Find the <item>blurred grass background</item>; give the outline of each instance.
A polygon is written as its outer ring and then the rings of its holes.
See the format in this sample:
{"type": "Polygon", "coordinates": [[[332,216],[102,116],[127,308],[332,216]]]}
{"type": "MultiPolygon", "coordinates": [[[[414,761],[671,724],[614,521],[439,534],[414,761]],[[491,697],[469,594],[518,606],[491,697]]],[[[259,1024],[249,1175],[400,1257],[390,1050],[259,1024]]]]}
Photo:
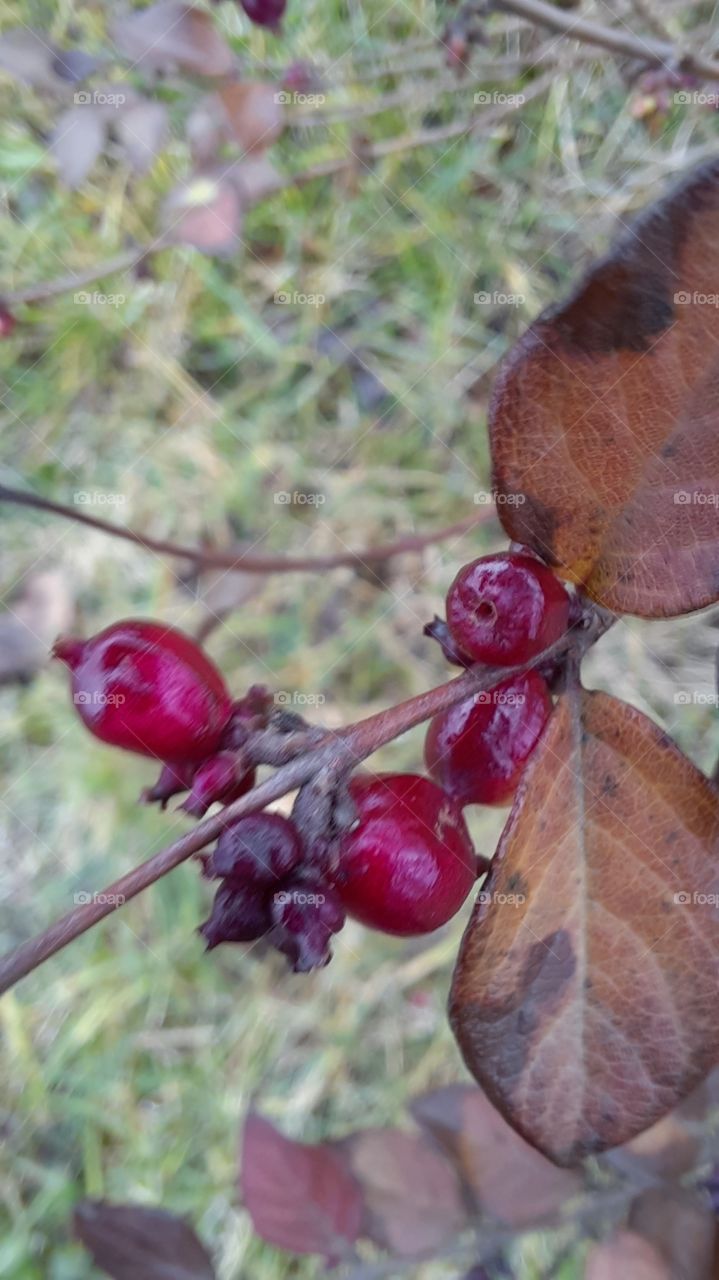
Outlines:
{"type": "MultiPolygon", "coordinates": [[[[220,262],[181,248],[160,253],[151,279],[117,276],[89,288],[125,295],[122,305],[77,305],[71,294],[24,309],[17,332],[0,346],[1,479],[71,503],[77,491],[108,495],[87,510],[181,542],[247,540],[263,550],[322,554],[448,523],[472,512],[475,495],[491,488],[484,418],[494,365],[538,310],[565,291],[626,215],[715,148],[716,116],[698,106],[673,107],[666,117],[635,118],[629,85],[634,69],[556,41],[548,90],[497,126],[436,146],[402,150],[351,182],[316,182],[275,196],[250,212],[236,256],[220,262]],[[276,290],[323,296],[321,305],[273,303],[276,290]],[[274,501],[283,492],[322,494],[321,505],[274,501]]],[[[251,1098],[287,1132],[312,1140],[401,1119],[412,1094],[464,1074],[446,1023],[445,995],[466,911],[445,930],[420,942],[400,943],[349,925],[337,940],[333,965],[310,979],[288,975],[280,958],[223,950],[206,959],[194,930],[208,908],[209,891],[188,864],[59,956],[1,1001],[0,1275],[16,1280],[87,1280],[96,1273],[69,1235],[72,1206],[83,1195],[139,1200],[187,1214],[216,1251],[221,1279],[315,1275],[315,1261],[294,1261],[254,1239],[236,1193],[237,1132],[251,1098]]],[[[239,601],[207,643],[237,694],[252,681],[323,700],[308,716],[340,725],[442,680],[447,669],[422,632],[461,562],[503,543],[498,525],[393,562],[383,586],[348,569],[312,576],[203,575],[76,526],[7,507],[2,508],[2,597],[13,607],[39,570],[84,635],[126,615],[151,615],[192,630],[239,601]]],[[[2,947],[9,948],[170,840],[186,822],[136,806],[153,767],[92,742],[71,713],[63,671],[48,666],[31,684],[0,689],[2,947]]],[[[217,22],[257,75],[306,57],[327,69],[327,106],[367,102],[398,84],[417,89],[417,103],[358,121],[373,141],[472,115],[476,89],[519,92],[537,72],[504,81],[486,69],[445,91],[442,52],[432,44],[449,12],[430,1],[291,0],[282,38],[253,30],[231,2],[215,8],[217,22]],[[397,79],[377,72],[401,58],[428,64],[397,79]]],[[[78,193],[59,187],[44,145],[55,113],[52,101],[0,74],[3,287],[13,288],[87,267],[154,233],[159,202],[189,164],[180,132],[146,178],[134,179],[111,149],[78,193]]],[[[610,689],[660,719],[701,766],[710,767],[719,748],[715,709],[674,704],[676,690],[711,690],[717,616],[709,614],[671,623],[624,623],[606,637],[588,664],[588,682],[610,689]]],[[[33,25],[62,43],[100,48],[113,5],[66,0],[4,0],[2,25],[33,25]]],[[[287,174],[343,151],[352,127],[290,129],[272,155],[287,174]]],[[[546,38],[503,18],[491,28],[490,55],[530,55],[546,38]]],[[[377,764],[416,769],[422,760],[419,731],[386,748],[377,764]]],[[[710,6],[664,6],[661,14],[674,36],[710,17],[710,6]]],[[[476,812],[471,821],[479,848],[492,850],[504,818],[501,812],[476,812]]],[[[542,1240],[517,1250],[518,1275],[539,1277],[549,1255],[542,1240]]],[[[442,1263],[413,1271],[422,1280],[456,1274],[442,1263]]],[[[629,4],[611,10],[636,28],[629,4]]],[[[568,1280],[580,1271],[571,1257],[561,1273],[568,1280]]]]}

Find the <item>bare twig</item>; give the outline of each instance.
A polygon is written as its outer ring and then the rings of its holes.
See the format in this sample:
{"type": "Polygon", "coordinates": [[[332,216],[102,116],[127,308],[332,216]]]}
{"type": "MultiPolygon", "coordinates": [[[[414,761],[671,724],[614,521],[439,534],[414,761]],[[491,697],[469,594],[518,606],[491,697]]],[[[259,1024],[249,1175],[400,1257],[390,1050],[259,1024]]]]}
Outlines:
{"type": "Polygon", "coordinates": [[[430,545],[462,535],[492,519],[495,509],[489,505],[457,522],[426,534],[408,534],[392,542],[320,556],[262,555],[239,548],[227,551],[211,550],[179,544],[167,540],[152,538],[128,527],[122,527],[73,507],[5,486],[0,486],[0,503],[7,502],[25,506],[80,523],[158,554],[181,558],[193,562],[201,569],[216,568],[259,574],[318,571],[344,567],[366,567],[379,564],[399,555],[419,551],[430,545]]]}
{"type": "Polygon", "coordinates": [[[492,0],[492,7],[500,11],[512,13],[536,25],[544,26],[573,39],[603,48],[613,53],[631,57],[652,65],[683,72],[714,80],[719,79],[719,61],[705,57],[698,53],[677,47],[671,43],[651,36],[638,36],[627,30],[606,27],[541,0],[492,0]]]}

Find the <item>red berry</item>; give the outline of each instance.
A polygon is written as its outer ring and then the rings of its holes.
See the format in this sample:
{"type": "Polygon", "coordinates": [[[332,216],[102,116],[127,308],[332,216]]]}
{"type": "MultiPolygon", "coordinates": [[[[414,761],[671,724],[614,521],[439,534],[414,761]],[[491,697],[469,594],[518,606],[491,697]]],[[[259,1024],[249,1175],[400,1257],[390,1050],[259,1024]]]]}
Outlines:
{"type": "Polygon", "coordinates": [[[205,939],[208,951],[225,942],[249,942],[260,938],[270,930],[272,923],[269,903],[266,893],[254,887],[236,885],[224,882],[217,891],[210,916],[198,930],[205,939]]]}
{"type": "Polygon", "coordinates": [[[425,761],[431,776],[462,806],[469,804],[503,805],[510,801],[527,761],[535,747],[552,710],[552,702],[547,683],[537,672],[531,670],[521,675],[510,677],[491,690],[482,692],[434,717],[428,729],[425,745],[425,761]]]}
{"type": "Polygon", "coordinates": [[[201,764],[195,773],[190,795],[180,808],[194,817],[202,817],[213,802],[219,802],[228,805],[252,788],[255,778],[255,770],[245,768],[236,754],[229,752],[221,752],[201,764]]]}
{"type": "Polygon", "coordinates": [[[391,934],[413,936],[434,930],[451,918],[461,906],[476,879],[477,864],[473,846],[459,808],[441,788],[427,778],[408,774],[357,775],[350,782],[350,792],[358,812],[359,824],[341,839],[336,885],[347,912],[366,925],[391,934]]]}
{"type": "Polygon", "coordinates": [[[231,701],[221,673],[194,641],[176,629],[144,620],[125,620],[112,625],[89,640],[62,639],[57,642],[52,653],[66,663],[72,672],[72,698],[86,727],[101,740],[121,748],[168,762],[201,760],[217,750],[231,711],[231,701]]]}
{"type": "Polygon", "coordinates": [[[207,875],[227,877],[236,882],[270,885],[282,880],[298,867],[302,859],[302,847],[296,827],[288,818],[276,813],[260,812],[243,817],[227,826],[220,836],[216,847],[207,864],[207,875]]]}
{"type": "Polygon", "coordinates": [[[265,27],[276,28],[283,16],[286,8],[286,0],[240,0],[243,9],[252,22],[265,27]]]}
{"type": "Polygon", "coordinates": [[[567,629],[569,614],[569,596],[559,580],[545,564],[527,555],[507,553],[482,557],[462,567],[447,594],[447,622],[456,646],[476,662],[509,666],[530,660],[561,637],[567,629]]]}

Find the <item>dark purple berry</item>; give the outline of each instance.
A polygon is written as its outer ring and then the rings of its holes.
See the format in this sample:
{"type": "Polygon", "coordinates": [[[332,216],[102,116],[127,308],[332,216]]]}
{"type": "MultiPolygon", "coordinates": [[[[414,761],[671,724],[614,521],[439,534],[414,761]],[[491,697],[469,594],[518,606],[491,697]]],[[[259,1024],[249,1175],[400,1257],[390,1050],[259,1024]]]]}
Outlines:
{"type": "Polygon", "coordinates": [[[302,859],[302,848],[297,829],[291,821],[279,814],[262,812],[248,815],[229,825],[221,834],[216,847],[208,861],[208,874],[218,877],[226,877],[236,882],[263,885],[275,885],[297,868],[302,859]]]}
{"type": "Polygon", "coordinates": [[[320,878],[298,878],[288,882],[273,895],[271,911],[274,924],[273,943],[287,957],[295,972],[307,972],[326,965],[331,958],[330,944],[331,936],[339,931],[345,923],[345,913],[338,893],[320,878]]]}
{"type": "Polygon", "coordinates": [[[242,7],[249,18],[256,24],[270,28],[278,27],[286,8],[286,0],[240,0],[242,7]]]}
{"type": "Polygon", "coordinates": [[[229,942],[237,943],[254,941],[267,933],[272,923],[267,894],[255,887],[239,886],[225,882],[219,888],[215,896],[210,916],[198,930],[207,942],[207,950],[211,950],[222,943],[229,942]]]}

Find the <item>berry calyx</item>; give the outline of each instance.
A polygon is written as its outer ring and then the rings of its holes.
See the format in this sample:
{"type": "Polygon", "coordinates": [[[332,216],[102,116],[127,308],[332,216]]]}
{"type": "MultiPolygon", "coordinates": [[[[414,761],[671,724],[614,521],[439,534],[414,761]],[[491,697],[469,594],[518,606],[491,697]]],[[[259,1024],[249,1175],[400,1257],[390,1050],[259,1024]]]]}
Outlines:
{"type": "Polygon", "coordinates": [[[194,641],[177,629],[148,621],[131,619],[115,623],[89,640],[59,639],[52,652],[70,668],[73,703],[86,726],[98,739],[115,746],[170,763],[203,760],[217,750],[231,713],[231,700],[221,673],[194,641]]]}
{"type": "Polygon", "coordinates": [[[458,648],[475,662],[508,666],[529,661],[560,638],[567,629],[569,614],[569,596],[559,580],[547,566],[532,556],[509,552],[482,557],[464,566],[458,573],[447,594],[447,622],[452,637],[458,648]]]}
{"type": "Polygon", "coordinates": [[[272,925],[270,906],[265,892],[252,886],[238,886],[224,881],[217,890],[209,918],[200,926],[199,932],[207,944],[207,950],[211,950],[222,943],[230,942],[237,943],[255,941],[269,931],[272,925]]]}
{"type": "Polygon", "coordinates": [[[400,936],[411,936],[433,931],[451,918],[463,903],[477,876],[477,862],[469,834],[457,804],[434,782],[421,776],[409,774],[356,775],[350,782],[350,793],[358,811],[358,826],[341,838],[335,883],[347,913],[369,927],[400,936]]]}
{"type": "Polygon", "coordinates": [[[242,8],[253,23],[273,29],[278,27],[286,8],[286,0],[240,0],[242,8]]]}
{"type": "Polygon", "coordinates": [[[194,775],[190,795],[180,807],[185,812],[195,817],[201,818],[213,803],[218,802],[226,805],[231,803],[252,788],[255,778],[255,769],[244,767],[237,754],[230,752],[220,752],[199,766],[194,775]]]}
{"type": "Polygon", "coordinates": [[[140,802],[144,804],[159,803],[161,810],[165,809],[169,800],[176,795],[190,789],[197,767],[195,762],[180,762],[180,763],[164,765],[156,782],[151,788],[145,788],[141,793],[140,802]]]}
{"type": "Polygon", "coordinates": [[[423,627],[423,634],[439,643],[444,657],[450,664],[462,667],[466,669],[473,665],[474,660],[459,649],[451,635],[446,621],[435,615],[434,620],[423,627]]]}
{"type": "Polygon", "coordinates": [[[461,807],[470,804],[504,805],[512,798],[527,761],[535,747],[551,713],[553,704],[546,680],[535,671],[531,670],[518,676],[510,677],[490,690],[480,692],[434,717],[430,723],[425,742],[425,761],[430,774],[461,807]]]}
{"type": "Polygon", "coordinates": [[[340,896],[331,886],[318,877],[305,876],[291,879],[274,895],[271,910],[275,927],[272,938],[273,944],[289,959],[294,972],[306,972],[327,965],[331,959],[330,938],[341,929],[345,922],[345,913],[340,896]]]}
{"type": "Polygon", "coordinates": [[[245,816],[227,826],[220,836],[215,849],[207,861],[206,871],[208,875],[227,878],[237,883],[276,886],[300,865],[303,857],[302,847],[297,829],[289,819],[277,813],[260,812],[245,816]]]}

